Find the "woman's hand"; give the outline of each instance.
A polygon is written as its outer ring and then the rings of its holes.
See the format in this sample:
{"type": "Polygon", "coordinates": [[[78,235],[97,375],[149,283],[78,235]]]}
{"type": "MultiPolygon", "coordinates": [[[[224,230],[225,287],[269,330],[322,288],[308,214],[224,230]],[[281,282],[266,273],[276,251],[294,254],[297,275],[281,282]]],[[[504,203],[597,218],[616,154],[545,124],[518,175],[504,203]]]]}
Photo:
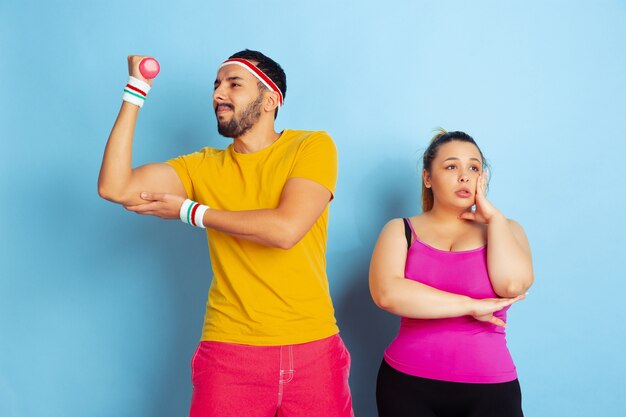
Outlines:
{"type": "Polygon", "coordinates": [[[502,215],[496,207],[487,199],[485,194],[487,186],[487,172],[483,171],[476,181],[475,202],[475,210],[465,212],[460,215],[460,218],[471,221],[487,224],[494,218],[502,215]]]}
{"type": "Polygon", "coordinates": [[[180,209],[185,198],[181,196],[173,194],[157,193],[153,193],[141,192],[141,198],[146,201],[146,203],[137,205],[125,206],[127,210],[132,211],[138,214],[155,216],[164,219],[176,219],[180,218],[180,209]]]}
{"type": "Polygon", "coordinates": [[[472,299],[471,316],[479,321],[486,322],[505,328],[508,327],[504,321],[493,315],[493,313],[497,312],[510,305],[525,298],[525,294],[512,298],[499,298],[477,299],[472,299]]]}

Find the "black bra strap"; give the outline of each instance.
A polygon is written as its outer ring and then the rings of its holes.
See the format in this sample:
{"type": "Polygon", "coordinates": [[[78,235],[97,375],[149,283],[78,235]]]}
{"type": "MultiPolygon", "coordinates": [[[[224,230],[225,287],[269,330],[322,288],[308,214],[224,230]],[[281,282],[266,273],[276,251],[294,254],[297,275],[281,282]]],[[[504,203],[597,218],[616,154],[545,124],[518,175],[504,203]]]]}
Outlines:
{"type": "Polygon", "coordinates": [[[407,218],[403,218],[405,229],[405,234],[407,241],[407,247],[409,247],[411,246],[412,238],[412,232],[407,218]]]}

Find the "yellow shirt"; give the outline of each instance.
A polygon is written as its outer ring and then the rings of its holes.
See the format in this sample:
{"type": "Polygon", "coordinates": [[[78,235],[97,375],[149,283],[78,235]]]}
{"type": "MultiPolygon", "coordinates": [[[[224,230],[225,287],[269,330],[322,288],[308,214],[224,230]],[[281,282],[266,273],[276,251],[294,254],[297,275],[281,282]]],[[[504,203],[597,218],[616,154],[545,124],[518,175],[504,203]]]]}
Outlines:
{"type": "MultiPolygon", "coordinates": [[[[214,276],[209,292],[203,331],[201,339],[252,345],[280,345],[302,343],[321,339],[338,333],[326,272],[326,250],[328,215],[328,206],[302,240],[289,250],[265,246],[245,240],[211,229],[207,229],[208,242],[214,276]]],[[[235,152],[231,144],[224,150],[205,148],[198,152],[167,161],[178,173],[190,199],[215,209],[234,211],[277,208],[283,187],[289,178],[306,178],[321,184],[334,194],[337,174],[337,155],[334,143],[326,132],[285,130],[272,145],[256,153],[242,154],[235,152]]]]}

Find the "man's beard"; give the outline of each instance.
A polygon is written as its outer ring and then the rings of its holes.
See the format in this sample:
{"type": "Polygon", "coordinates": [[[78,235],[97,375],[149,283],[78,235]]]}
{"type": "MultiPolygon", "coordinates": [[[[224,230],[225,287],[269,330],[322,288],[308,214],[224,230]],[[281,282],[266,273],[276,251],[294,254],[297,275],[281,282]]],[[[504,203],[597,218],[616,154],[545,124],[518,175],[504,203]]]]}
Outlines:
{"type": "Polygon", "coordinates": [[[242,136],[252,128],[256,124],[260,117],[263,99],[263,95],[259,94],[257,98],[244,109],[239,116],[235,113],[228,122],[220,122],[218,119],[218,133],[225,137],[234,138],[242,136]]]}

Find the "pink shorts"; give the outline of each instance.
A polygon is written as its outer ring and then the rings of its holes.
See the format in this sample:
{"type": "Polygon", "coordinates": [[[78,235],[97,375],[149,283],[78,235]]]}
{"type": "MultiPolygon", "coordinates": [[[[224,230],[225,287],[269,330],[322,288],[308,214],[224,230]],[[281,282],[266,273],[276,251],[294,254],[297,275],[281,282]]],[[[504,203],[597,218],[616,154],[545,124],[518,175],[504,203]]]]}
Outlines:
{"type": "Polygon", "coordinates": [[[353,417],[352,402],[348,383],[350,355],[338,334],[324,339],[303,344],[280,346],[255,346],[203,341],[199,345],[191,361],[193,390],[190,417],[310,417],[314,416],[333,417],[353,417]]]}

